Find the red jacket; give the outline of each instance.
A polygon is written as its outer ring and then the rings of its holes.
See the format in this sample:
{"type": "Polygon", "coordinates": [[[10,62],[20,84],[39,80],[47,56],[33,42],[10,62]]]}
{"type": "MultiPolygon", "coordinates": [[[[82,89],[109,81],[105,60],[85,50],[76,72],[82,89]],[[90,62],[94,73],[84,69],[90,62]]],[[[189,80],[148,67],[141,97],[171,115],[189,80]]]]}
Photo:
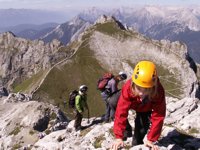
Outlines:
{"type": "Polygon", "coordinates": [[[116,111],[115,115],[114,128],[114,133],[116,138],[123,138],[123,133],[126,127],[126,122],[128,114],[128,109],[133,109],[137,112],[145,112],[152,111],[151,118],[151,125],[147,135],[147,139],[153,142],[157,141],[160,136],[165,116],[166,110],[165,93],[163,88],[159,81],[158,84],[158,91],[156,95],[147,103],[146,104],[142,104],[142,103],[139,96],[134,95],[134,94],[131,88],[131,80],[128,80],[124,85],[122,89],[120,97],[118,102],[116,111]]]}

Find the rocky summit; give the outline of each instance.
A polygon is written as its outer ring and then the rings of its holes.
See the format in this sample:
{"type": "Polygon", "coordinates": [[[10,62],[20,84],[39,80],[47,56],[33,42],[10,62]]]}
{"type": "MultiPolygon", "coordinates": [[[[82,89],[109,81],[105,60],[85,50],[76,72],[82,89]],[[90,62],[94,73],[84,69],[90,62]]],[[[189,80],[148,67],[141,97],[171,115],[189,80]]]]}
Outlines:
{"type": "MultiPolygon", "coordinates": [[[[130,78],[135,64],[140,60],[150,60],[156,63],[160,80],[165,88],[167,105],[167,112],[161,136],[158,142],[158,146],[162,150],[177,149],[200,149],[200,125],[198,125],[200,112],[199,89],[199,82],[191,59],[189,55],[185,44],[177,41],[172,43],[166,40],[159,41],[148,38],[134,30],[130,30],[113,17],[101,16],[94,24],[79,34],[78,38],[74,39],[66,46],[62,45],[58,40],[54,40],[50,43],[45,44],[43,41],[37,40],[32,41],[17,37],[13,34],[9,32],[0,34],[0,80],[1,78],[0,87],[0,145],[1,149],[14,149],[53,150],[57,149],[68,150],[98,149],[106,150],[110,148],[114,139],[113,128],[113,122],[106,123],[102,121],[101,117],[104,112],[104,105],[96,86],[98,79],[103,73],[108,71],[116,74],[122,70],[126,72],[130,78]],[[88,102],[90,109],[90,118],[84,117],[82,124],[83,128],[79,131],[74,130],[73,110],[69,109],[67,102],[69,93],[81,84],[85,84],[89,86],[88,95],[88,102]]],[[[138,149],[150,149],[142,145],[131,147],[131,137],[125,141],[126,145],[124,149],[140,150],[138,149]]],[[[135,113],[132,109],[129,113],[129,121],[134,129],[134,123],[135,113]]]]}
{"type": "MultiPolygon", "coordinates": [[[[72,149],[76,150],[89,149],[100,149],[105,150],[110,148],[114,138],[112,128],[114,122],[106,123],[103,122],[100,117],[84,118],[82,123],[83,129],[76,132],[73,126],[75,120],[69,120],[60,109],[52,105],[32,100],[25,95],[19,93],[17,94],[12,94],[8,97],[2,97],[0,108],[1,112],[0,121],[1,125],[0,132],[1,137],[0,140],[1,149],[17,149],[50,150],[61,149],[65,150],[72,149]]],[[[167,97],[167,114],[163,128],[161,137],[158,143],[160,149],[163,150],[175,149],[179,150],[184,149],[200,149],[200,126],[196,123],[200,121],[198,116],[200,115],[199,104],[200,104],[198,99],[188,98],[183,99],[177,102],[176,99],[167,97]]],[[[144,149],[149,149],[143,145],[131,147],[131,142],[132,138],[128,138],[125,142],[126,144],[125,149],[136,150],[144,149]]],[[[134,129],[134,111],[129,111],[129,119],[132,126],[134,129]]]]}

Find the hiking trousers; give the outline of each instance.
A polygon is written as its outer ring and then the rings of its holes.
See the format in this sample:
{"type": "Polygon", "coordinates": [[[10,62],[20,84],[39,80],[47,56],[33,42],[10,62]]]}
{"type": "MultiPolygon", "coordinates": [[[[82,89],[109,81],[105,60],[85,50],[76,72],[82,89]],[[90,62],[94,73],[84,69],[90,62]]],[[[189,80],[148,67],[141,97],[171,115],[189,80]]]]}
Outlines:
{"type": "Polygon", "coordinates": [[[75,120],[74,125],[75,129],[80,129],[81,127],[82,118],[83,118],[82,114],[76,110],[75,120]]]}
{"type": "Polygon", "coordinates": [[[107,100],[105,100],[106,109],[105,118],[104,116],[104,121],[109,121],[109,119],[114,119],[112,118],[113,114],[113,113],[109,104],[107,100]]]}
{"type": "Polygon", "coordinates": [[[145,136],[146,135],[148,130],[150,126],[150,120],[151,112],[136,112],[135,126],[133,138],[132,143],[133,147],[135,145],[143,144],[143,140],[145,136]]]}
{"type": "Polygon", "coordinates": [[[117,106],[118,101],[121,93],[121,91],[117,91],[119,92],[114,93],[112,96],[107,99],[109,106],[111,110],[111,118],[114,119],[115,115],[115,113],[117,106]]]}

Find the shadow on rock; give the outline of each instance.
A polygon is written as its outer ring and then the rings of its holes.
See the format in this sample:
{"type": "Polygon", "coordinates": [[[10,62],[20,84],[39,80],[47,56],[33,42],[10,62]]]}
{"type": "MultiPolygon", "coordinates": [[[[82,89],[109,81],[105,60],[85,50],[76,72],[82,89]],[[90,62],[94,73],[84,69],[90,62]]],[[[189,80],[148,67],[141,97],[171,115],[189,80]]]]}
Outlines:
{"type": "Polygon", "coordinates": [[[169,132],[167,136],[162,138],[159,142],[159,145],[163,145],[167,147],[170,145],[174,145],[172,146],[171,146],[170,150],[180,150],[184,149],[189,150],[196,150],[200,149],[200,138],[197,138],[186,134],[176,130],[172,130],[174,131],[169,132]]]}
{"type": "Polygon", "coordinates": [[[102,119],[97,119],[95,118],[91,123],[85,126],[82,126],[82,130],[86,129],[94,125],[104,122],[102,119]]]}

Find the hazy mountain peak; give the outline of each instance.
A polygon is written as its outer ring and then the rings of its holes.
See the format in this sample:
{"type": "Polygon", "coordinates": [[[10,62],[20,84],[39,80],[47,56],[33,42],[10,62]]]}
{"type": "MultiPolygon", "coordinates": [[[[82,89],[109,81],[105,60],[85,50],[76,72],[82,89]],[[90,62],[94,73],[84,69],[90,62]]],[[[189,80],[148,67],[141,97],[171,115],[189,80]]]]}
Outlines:
{"type": "Polygon", "coordinates": [[[119,21],[113,16],[109,16],[104,15],[100,16],[96,21],[95,24],[99,24],[97,23],[104,24],[109,22],[113,22],[117,24],[120,29],[125,30],[126,29],[123,24],[119,21]]]}
{"type": "Polygon", "coordinates": [[[115,17],[111,16],[101,15],[96,21],[95,23],[102,23],[102,24],[106,22],[115,22],[116,21],[115,17]]]}
{"type": "Polygon", "coordinates": [[[69,25],[74,25],[72,24],[77,25],[83,23],[81,22],[86,22],[79,16],[75,16],[70,22],[69,20],[69,25]]]}
{"type": "Polygon", "coordinates": [[[181,24],[185,24],[189,27],[188,28],[194,31],[199,31],[200,29],[200,21],[198,17],[193,14],[191,10],[187,9],[184,9],[177,17],[177,18],[181,19],[177,21],[180,22],[181,24]]]}
{"type": "Polygon", "coordinates": [[[165,17],[165,12],[161,9],[155,6],[147,6],[143,8],[152,15],[154,16],[161,17],[165,17]]]}
{"type": "Polygon", "coordinates": [[[102,14],[100,13],[104,12],[104,10],[97,7],[91,7],[89,8],[84,10],[83,13],[88,14],[94,14],[92,15],[98,14],[102,14]]]}
{"type": "Polygon", "coordinates": [[[63,44],[68,44],[72,38],[73,40],[77,38],[79,34],[83,32],[88,26],[89,28],[90,23],[86,21],[79,16],[76,16],[71,20],[62,24],[59,25],[51,31],[46,34],[46,35],[40,38],[46,42],[50,42],[54,39],[56,39],[60,40],[63,44]]]}

